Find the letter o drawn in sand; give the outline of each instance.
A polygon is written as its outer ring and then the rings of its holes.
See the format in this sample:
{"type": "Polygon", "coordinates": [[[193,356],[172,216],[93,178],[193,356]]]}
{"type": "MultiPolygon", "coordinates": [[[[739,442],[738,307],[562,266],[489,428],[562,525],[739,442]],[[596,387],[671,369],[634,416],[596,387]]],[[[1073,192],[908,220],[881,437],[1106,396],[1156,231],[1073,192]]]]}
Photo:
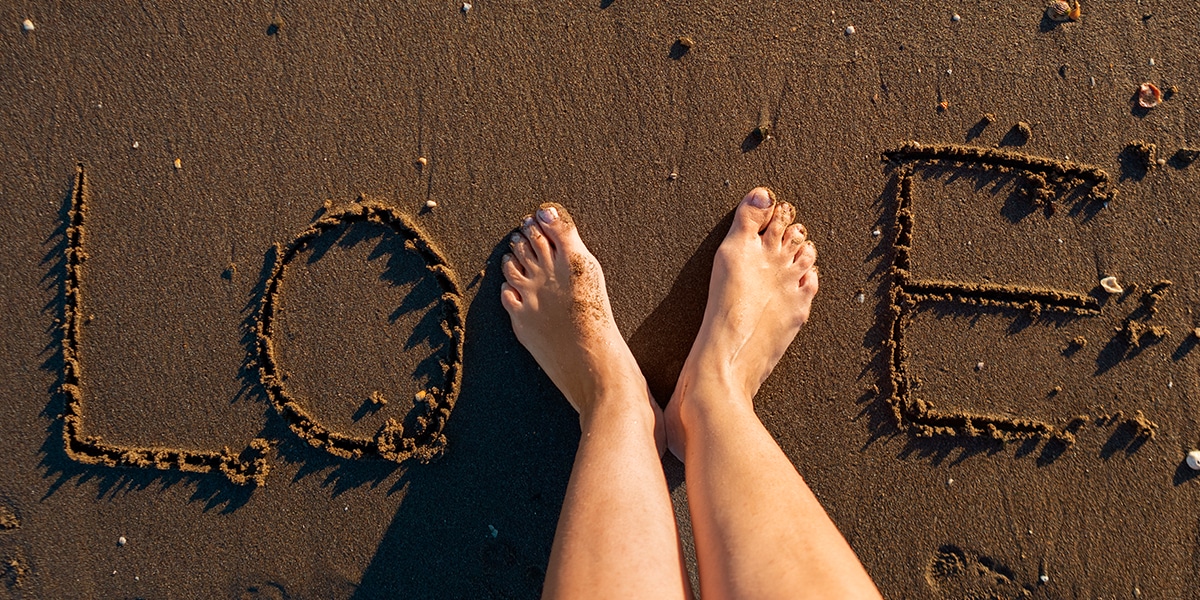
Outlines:
{"type": "Polygon", "coordinates": [[[274,408],[294,432],[310,445],[342,458],[379,457],[397,463],[413,457],[423,463],[436,459],[444,452],[446,440],[443,430],[453,408],[460,388],[464,329],[462,317],[462,296],[455,276],[441,253],[409,218],[380,202],[360,198],[357,202],[324,214],[285,246],[278,248],[277,260],[266,283],[265,292],[256,324],[256,340],[260,380],[274,408]],[[338,226],[353,223],[371,223],[389,227],[403,237],[405,248],[419,255],[442,289],[443,330],[449,338],[448,355],[441,361],[445,389],[432,388],[417,395],[416,415],[409,426],[390,418],[371,438],[354,437],[329,430],[300,405],[299,398],[287,390],[275,348],[274,327],[280,308],[280,286],[289,264],[315,239],[338,226]]]}

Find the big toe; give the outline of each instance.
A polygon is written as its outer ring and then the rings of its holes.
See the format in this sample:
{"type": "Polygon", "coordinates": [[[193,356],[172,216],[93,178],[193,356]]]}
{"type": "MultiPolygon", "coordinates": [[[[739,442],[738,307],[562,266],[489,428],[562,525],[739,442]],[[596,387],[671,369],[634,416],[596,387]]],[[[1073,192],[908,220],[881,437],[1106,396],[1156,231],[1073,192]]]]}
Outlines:
{"type": "Polygon", "coordinates": [[[733,223],[729,234],[748,237],[757,235],[764,231],[771,219],[776,203],[774,194],[767,187],[756,187],[743,198],[736,209],[733,223]]]}
{"type": "Polygon", "coordinates": [[[561,204],[550,202],[541,204],[536,215],[537,221],[542,231],[551,243],[554,249],[571,254],[585,250],[584,245],[572,218],[568,211],[561,204]]]}

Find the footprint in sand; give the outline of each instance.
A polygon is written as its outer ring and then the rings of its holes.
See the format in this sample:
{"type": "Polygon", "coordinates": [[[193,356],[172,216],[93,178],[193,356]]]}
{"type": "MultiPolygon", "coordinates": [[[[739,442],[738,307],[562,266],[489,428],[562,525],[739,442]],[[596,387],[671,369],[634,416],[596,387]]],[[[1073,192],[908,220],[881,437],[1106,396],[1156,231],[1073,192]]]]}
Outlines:
{"type": "Polygon", "coordinates": [[[945,544],[932,554],[926,568],[925,577],[929,588],[941,598],[960,600],[994,600],[1030,598],[1035,587],[1018,583],[1012,570],[993,558],[966,551],[957,545],[945,544]]]}

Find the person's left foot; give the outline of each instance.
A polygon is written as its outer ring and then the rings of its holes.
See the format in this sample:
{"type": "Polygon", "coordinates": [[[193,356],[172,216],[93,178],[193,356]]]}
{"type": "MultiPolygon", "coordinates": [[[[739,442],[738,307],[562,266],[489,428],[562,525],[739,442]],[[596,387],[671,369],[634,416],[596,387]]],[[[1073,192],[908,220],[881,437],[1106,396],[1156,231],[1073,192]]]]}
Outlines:
{"type": "Polygon", "coordinates": [[[548,203],[541,206],[534,217],[525,217],[519,232],[513,232],[511,241],[512,253],[502,256],[502,268],[505,280],[501,287],[501,302],[510,316],[516,337],[530,353],[585,421],[598,409],[609,406],[651,419],[655,437],[661,453],[665,446],[661,410],[649,395],[645,379],[614,321],[600,264],[583,243],[569,214],[560,204],[548,203]]]}

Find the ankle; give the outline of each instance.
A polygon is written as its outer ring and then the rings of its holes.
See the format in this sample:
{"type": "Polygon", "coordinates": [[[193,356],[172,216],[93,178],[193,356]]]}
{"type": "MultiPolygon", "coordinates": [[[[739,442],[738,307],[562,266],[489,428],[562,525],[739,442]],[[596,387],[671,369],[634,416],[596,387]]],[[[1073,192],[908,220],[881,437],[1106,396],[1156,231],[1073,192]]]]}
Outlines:
{"type": "Polygon", "coordinates": [[[626,429],[649,434],[653,437],[656,419],[648,391],[644,384],[641,388],[634,386],[606,390],[591,403],[586,410],[580,412],[580,426],[585,435],[599,430],[626,429]]]}
{"type": "Polygon", "coordinates": [[[676,404],[679,410],[680,424],[687,430],[722,422],[736,416],[749,416],[757,420],[753,407],[753,390],[726,369],[689,369],[686,365],[679,379],[671,402],[676,404]]]}

